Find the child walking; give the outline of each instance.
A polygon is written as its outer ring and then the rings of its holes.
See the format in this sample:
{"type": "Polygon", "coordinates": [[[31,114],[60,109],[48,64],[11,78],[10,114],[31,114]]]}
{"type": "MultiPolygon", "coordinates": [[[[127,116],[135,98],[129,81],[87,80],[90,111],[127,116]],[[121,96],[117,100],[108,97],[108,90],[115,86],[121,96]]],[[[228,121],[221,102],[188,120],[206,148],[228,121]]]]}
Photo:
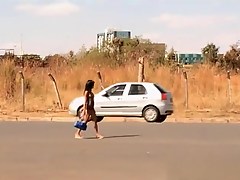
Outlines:
{"type": "MultiPolygon", "coordinates": [[[[94,83],[96,83],[92,80],[88,80],[86,83],[84,91],[84,98],[85,100],[82,109],[80,110],[81,114],[80,112],[81,119],[84,119],[84,123],[86,123],[86,124],[91,121],[95,122],[94,123],[94,127],[96,134],[96,138],[98,139],[102,139],[103,137],[103,136],[99,134],[99,131],[97,119],[94,107],[94,94],[92,91],[93,87],[94,89],[94,83]]],[[[81,129],[78,129],[76,133],[75,134],[75,138],[78,139],[82,139],[83,137],[81,133],[81,129]]]]}

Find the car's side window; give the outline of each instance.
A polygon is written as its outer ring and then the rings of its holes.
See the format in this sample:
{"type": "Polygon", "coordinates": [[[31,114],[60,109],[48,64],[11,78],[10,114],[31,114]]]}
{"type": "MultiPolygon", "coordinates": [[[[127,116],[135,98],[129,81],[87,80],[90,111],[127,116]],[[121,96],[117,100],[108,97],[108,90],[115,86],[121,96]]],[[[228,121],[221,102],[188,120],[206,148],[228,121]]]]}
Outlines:
{"type": "Polygon", "coordinates": [[[139,84],[133,84],[135,85],[131,85],[129,92],[129,95],[142,95],[147,94],[147,92],[144,86],[139,84]]]}
{"type": "Polygon", "coordinates": [[[109,95],[110,96],[122,96],[125,88],[127,86],[124,84],[122,85],[117,85],[109,89],[107,92],[109,95]]]}

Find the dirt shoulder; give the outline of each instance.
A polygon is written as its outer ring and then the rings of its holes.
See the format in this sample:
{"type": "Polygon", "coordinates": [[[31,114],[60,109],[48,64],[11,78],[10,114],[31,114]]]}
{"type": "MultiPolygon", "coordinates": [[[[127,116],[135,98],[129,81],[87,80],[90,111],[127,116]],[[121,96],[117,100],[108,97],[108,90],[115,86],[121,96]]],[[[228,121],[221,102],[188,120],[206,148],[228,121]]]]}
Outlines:
{"type": "MultiPolygon", "coordinates": [[[[199,122],[199,123],[203,122],[212,123],[210,122],[233,123],[240,123],[240,112],[234,111],[226,112],[222,111],[200,110],[198,111],[190,111],[178,112],[172,115],[167,118],[166,122],[179,122],[188,123],[199,122]]],[[[8,111],[1,111],[0,109],[0,121],[54,121],[71,122],[76,120],[77,118],[68,114],[69,113],[65,110],[61,111],[38,111],[30,112],[8,111]]],[[[134,121],[145,122],[143,118],[137,118],[117,117],[105,117],[104,120],[105,122],[109,121],[110,122],[121,122],[134,121]]]]}

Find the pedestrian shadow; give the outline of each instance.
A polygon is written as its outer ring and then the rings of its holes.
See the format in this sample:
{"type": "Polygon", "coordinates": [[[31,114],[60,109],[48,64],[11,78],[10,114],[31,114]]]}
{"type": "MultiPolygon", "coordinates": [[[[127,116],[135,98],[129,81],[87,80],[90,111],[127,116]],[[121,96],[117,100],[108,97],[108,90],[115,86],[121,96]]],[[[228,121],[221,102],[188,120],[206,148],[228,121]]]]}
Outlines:
{"type": "MultiPolygon", "coordinates": [[[[134,134],[130,134],[128,135],[118,135],[108,136],[104,136],[103,140],[104,139],[119,138],[129,138],[138,137],[141,135],[134,134]]],[[[96,137],[86,137],[83,139],[96,139],[96,137]]]]}

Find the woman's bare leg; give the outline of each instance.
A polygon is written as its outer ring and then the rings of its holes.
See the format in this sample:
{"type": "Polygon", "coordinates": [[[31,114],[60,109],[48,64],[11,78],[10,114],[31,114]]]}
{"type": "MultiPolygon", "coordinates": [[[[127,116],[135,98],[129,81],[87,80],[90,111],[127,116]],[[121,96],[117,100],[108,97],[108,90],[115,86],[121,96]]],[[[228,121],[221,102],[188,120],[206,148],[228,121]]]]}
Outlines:
{"type": "Polygon", "coordinates": [[[101,139],[104,137],[100,134],[99,135],[99,131],[97,119],[95,112],[96,111],[91,111],[91,119],[94,123],[94,127],[96,134],[96,138],[101,139]]]}
{"type": "Polygon", "coordinates": [[[94,126],[96,133],[96,138],[101,139],[104,137],[100,134],[99,135],[99,131],[97,121],[94,121],[94,126]]]}
{"type": "Polygon", "coordinates": [[[82,139],[83,137],[81,134],[81,130],[79,128],[75,134],[75,138],[78,139],[82,139]]]}

